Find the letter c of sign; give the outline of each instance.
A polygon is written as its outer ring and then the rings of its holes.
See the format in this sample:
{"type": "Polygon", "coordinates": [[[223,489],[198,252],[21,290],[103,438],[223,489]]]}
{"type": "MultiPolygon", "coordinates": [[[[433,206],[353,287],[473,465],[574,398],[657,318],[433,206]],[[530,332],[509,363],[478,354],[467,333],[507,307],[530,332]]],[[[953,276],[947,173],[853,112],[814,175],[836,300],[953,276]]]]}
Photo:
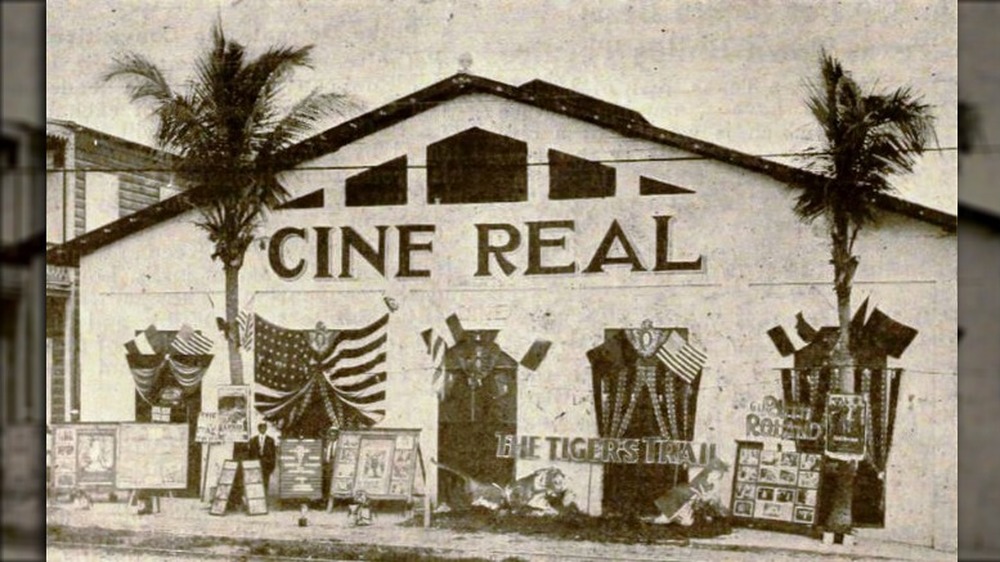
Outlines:
{"type": "Polygon", "coordinates": [[[301,275],[305,268],[305,260],[300,258],[298,264],[290,268],[285,265],[282,259],[282,248],[284,243],[287,238],[294,236],[306,240],[306,233],[304,229],[292,227],[286,227],[279,230],[273,234],[270,240],[268,251],[269,264],[276,274],[283,279],[293,279],[301,275]]]}

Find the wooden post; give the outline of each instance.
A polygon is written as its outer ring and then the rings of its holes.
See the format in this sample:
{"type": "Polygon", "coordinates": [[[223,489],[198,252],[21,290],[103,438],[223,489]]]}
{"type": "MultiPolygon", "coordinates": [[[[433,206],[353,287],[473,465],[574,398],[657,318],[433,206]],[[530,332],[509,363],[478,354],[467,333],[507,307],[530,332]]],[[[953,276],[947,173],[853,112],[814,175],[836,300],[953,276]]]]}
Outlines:
{"type": "MultiPolygon", "coordinates": [[[[204,444],[207,445],[204,457],[205,457],[203,464],[201,478],[200,493],[202,501],[206,501],[207,491],[208,476],[207,472],[210,465],[211,442],[204,444]]],[[[212,501],[209,497],[207,501],[212,501]]]]}

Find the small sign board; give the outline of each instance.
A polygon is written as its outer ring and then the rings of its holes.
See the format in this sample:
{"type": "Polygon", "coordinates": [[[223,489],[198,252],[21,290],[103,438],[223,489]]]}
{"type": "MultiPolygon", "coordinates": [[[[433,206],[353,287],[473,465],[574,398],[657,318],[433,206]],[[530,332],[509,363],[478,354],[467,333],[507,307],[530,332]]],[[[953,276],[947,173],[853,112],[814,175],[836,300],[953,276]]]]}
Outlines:
{"type": "Polygon", "coordinates": [[[238,461],[232,460],[226,460],[223,464],[212,501],[209,513],[213,515],[223,515],[225,514],[236,476],[239,465],[238,461]]]}
{"type": "Polygon", "coordinates": [[[769,529],[789,532],[810,533],[817,524],[819,509],[824,457],[821,453],[812,453],[766,449],[761,442],[738,441],[737,456],[733,478],[731,507],[732,521],[736,525],[769,529]]]}
{"type": "Polygon", "coordinates": [[[280,444],[278,456],[279,482],[279,498],[284,499],[319,499],[323,497],[322,484],[323,473],[322,466],[322,441],[317,439],[283,439],[280,444]]]}
{"type": "Polygon", "coordinates": [[[218,415],[214,412],[200,412],[197,422],[196,428],[195,441],[199,443],[222,443],[223,441],[219,429],[219,420],[218,415]]]}
{"type": "Polygon", "coordinates": [[[259,461],[255,460],[251,460],[242,462],[244,489],[248,512],[251,515],[267,514],[267,506],[266,495],[263,483],[262,469],[259,461]]]}
{"type": "Polygon", "coordinates": [[[362,489],[371,499],[385,499],[408,500],[412,497],[414,480],[419,454],[419,429],[380,429],[359,431],[341,431],[333,466],[330,495],[334,497],[349,498],[362,489]]]}

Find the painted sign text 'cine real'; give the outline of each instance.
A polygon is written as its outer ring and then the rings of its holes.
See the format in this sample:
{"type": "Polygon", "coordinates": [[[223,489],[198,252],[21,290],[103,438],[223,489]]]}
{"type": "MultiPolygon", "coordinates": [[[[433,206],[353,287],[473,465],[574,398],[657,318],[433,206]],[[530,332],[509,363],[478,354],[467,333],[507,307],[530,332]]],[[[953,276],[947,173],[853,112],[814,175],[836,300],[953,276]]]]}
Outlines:
{"type": "MultiPolygon", "coordinates": [[[[602,273],[608,265],[628,265],[632,272],[701,271],[702,257],[689,261],[672,261],[668,255],[670,216],[654,216],[650,226],[655,229],[654,263],[644,263],[632,242],[617,220],[611,222],[586,264],[559,255],[576,228],[573,220],[530,221],[520,225],[501,223],[474,224],[469,236],[477,236],[477,265],[473,275],[477,277],[488,277],[500,273],[509,276],[520,270],[525,275],[571,274],[580,271],[586,274],[602,273]],[[527,254],[517,259],[513,254],[525,246],[527,254]]],[[[377,225],[367,237],[350,227],[319,226],[308,228],[288,226],[279,229],[269,238],[268,259],[271,270],[280,278],[290,280],[309,274],[318,279],[355,277],[357,257],[362,259],[384,277],[410,278],[431,277],[432,271],[417,264],[418,256],[433,253],[437,226],[432,224],[404,224],[395,226],[377,225]],[[387,238],[396,237],[395,271],[388,271],[387,238]],[[285,244],[294,239],[307,243],[304,250],[290,250],[285,244]],[[339,242],[339,264],[333,264],[334,242],[339,242]]]]}

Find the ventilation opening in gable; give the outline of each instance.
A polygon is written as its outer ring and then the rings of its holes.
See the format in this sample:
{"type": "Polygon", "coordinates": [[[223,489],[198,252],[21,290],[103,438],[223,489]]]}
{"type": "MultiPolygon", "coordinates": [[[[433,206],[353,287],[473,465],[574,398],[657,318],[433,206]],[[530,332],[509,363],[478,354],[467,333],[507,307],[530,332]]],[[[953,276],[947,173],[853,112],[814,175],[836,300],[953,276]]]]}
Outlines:
{"type": "Polygon", "coordinates": [[[549,200],[560,200],[614,197],[616,189],[616,171],[613,167],[554,150],[548,150],[550,179],[549,200]]]}
{"type": "Polygon", "coordinates": [[[527,200],[527,144],[519,140],[476,128],[472,128],[427,146],[427,202],[445,204],[523,202],[527,200]]]}
{"type": "Polygon", "coordinates": [[[407,156],[401,156],[348,178],[345,183],[346,198],[345,203],[347,207],[390,206],[407,204],[407,156]]]}

